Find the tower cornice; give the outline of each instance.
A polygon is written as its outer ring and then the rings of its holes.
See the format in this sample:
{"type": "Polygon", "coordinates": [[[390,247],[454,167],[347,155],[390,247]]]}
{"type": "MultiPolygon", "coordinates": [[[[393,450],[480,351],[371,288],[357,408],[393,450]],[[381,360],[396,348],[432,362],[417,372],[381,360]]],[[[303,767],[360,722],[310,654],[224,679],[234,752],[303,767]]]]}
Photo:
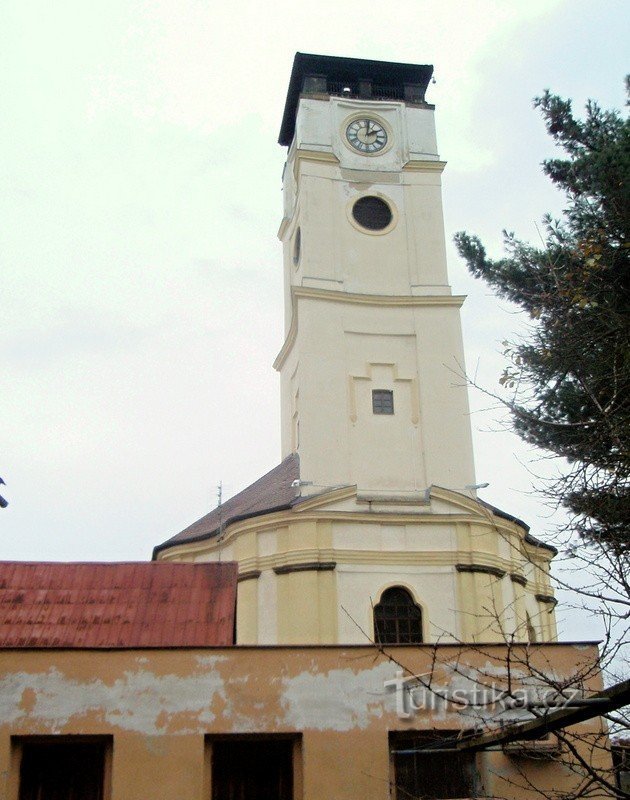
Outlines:
{"type": "Polygon", "coordinates": [[[300,298],[320,300],[331,302],[387,307],[408,307],[447,306],[460,308],[465,300],[465,295],[383,295],[351,293],[342,291],[300,286],[296,286],[291,288],[292,313],[291,324],[284,343],[273,364],[274,369],[280,371],[295,342],[298,328],[298,302],[300,298]]]}
{"type": "Polygon", "coordinates": [[[437,172],[442,173],[447,165],[447,161],[433,160],[411,160],[402,166],[403,171],[437,172]]]}

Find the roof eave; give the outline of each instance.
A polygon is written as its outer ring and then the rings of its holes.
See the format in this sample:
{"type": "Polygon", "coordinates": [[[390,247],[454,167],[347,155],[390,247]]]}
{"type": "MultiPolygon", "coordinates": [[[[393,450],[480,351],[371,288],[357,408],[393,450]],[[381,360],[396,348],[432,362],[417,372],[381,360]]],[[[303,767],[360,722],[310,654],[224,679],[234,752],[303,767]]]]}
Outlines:
{"type": "Polygon", "coordinates": [[[425,93],[433,73],[433,66],[340,57],[319,55],[297,52],[294,59],[284,110],[281,128],[278,141],[282,146],[290,146],[293,139],[297,110],[304,76],[310,74],[325,74],[329,77],[341,81],[372,77],[377,81],[386,76],[391,77],[393,73],[400,82],[421,84],[425,93]]]}
{"type": "MultiPolygon", "coordinates": [[[[158,554],[164,550],[173,547],[181,546],[195,543],[215,537],[219,532],[220,528],[217,527],[203,533],[179,540],[172,538],[154,547],[152,557],[153,561],[157,560],[158,554]]],[[[226,519],[221,528],[224,529],[235,523],[256,517],[292,509],[293,503],[288,503],[253,512],[234,515],[226,519]]]]}

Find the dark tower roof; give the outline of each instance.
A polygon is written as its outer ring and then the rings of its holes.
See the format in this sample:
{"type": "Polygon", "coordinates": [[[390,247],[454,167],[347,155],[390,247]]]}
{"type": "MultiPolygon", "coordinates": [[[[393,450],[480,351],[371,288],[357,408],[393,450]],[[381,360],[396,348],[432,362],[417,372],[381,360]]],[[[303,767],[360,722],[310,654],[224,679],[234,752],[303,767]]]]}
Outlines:
{"type": "Polygon", "coordinates": [[[421,104],[425,103],[425,93],[433,72],[433,65],[418,65],[351,58],[307,54],[298,52],[295,56],[290,80],[279,138],[279,144],[289,146],[293,140],[299,97],[304,92],[314,94],[348,94],[355,97],[400,100],[421,104]],[[348,88],[351,92],[344,92],[343,88],[348,88]]]}

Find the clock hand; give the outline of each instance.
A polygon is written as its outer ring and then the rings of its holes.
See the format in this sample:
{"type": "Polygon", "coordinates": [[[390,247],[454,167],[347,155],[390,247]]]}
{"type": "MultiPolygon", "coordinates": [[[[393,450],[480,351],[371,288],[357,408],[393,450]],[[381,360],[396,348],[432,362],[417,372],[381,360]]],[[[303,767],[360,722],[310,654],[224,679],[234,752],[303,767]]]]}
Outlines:
{"type": "Polygon", "coordinates": [[[368,118],[366,121],[366,129],[365,133],[366,137],[369,136],[370,132],[370,121],[368,118]]]}

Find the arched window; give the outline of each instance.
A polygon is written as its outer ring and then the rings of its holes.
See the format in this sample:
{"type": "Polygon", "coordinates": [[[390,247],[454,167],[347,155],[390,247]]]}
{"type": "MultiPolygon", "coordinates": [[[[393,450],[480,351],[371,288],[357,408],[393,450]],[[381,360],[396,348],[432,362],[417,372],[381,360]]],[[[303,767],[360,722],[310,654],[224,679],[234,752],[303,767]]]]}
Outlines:
{"type": "Polygon", "coordinates": [[[393,587],[384,591],[379,602],[374,609],[374,631],[375,641],[379,644],[414,644],[423,642],[422,629],[422,613],[420,607],[416,604],[408,591],[402,587],[393,587]]]}

